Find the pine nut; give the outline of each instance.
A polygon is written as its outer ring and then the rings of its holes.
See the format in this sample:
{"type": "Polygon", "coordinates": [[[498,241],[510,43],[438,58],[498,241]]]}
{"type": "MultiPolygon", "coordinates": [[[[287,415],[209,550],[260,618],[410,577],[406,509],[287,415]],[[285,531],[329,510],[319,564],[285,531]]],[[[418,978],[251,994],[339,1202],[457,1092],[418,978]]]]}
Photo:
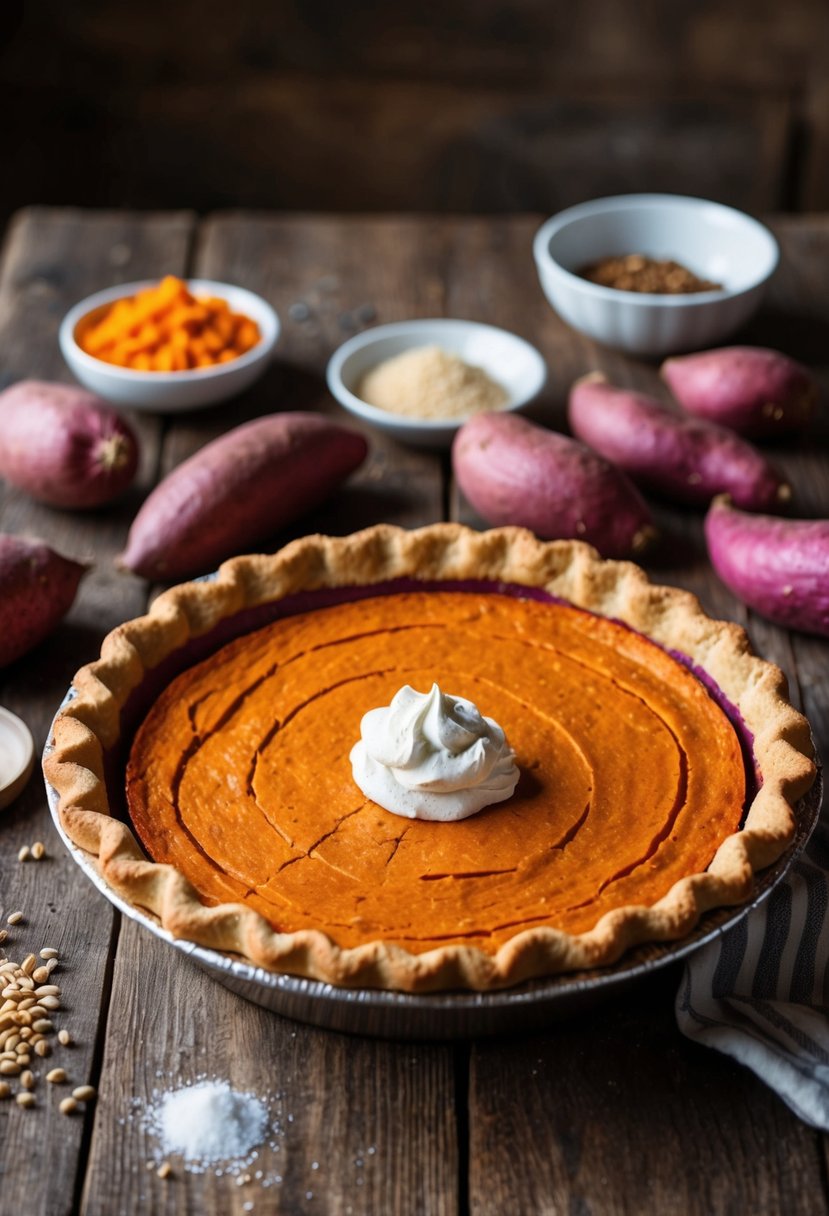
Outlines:
{"type": "Polygon", "coordinates": [[[26,997],[17,1003],[18,1012],[22,1013],[29,1010],[36,1005],[36,999],[33,997],[26,997]]]}
{"type": "Polygon", "coordinates": [[[0,944],[4,943],[8,937],[8,932],[4,929],[0,929],[0,944]]]}
{"type": "Polygon", "coordinates": [[[28,954],[21,965],[22,971],[27,975],[31,976],[37,965],[37,959],[35,954],[28,954]]]}
{"type": "Polygon", "coordinates": [[[59,1104],[59,1111],[64,1114],[69,1115],[77,1110],[77,1102],[71,1097],[66,1097],[59,1104]]]}
{"type": "Polygon", "coordinates": [[[46,996],[51,996],[58,997],[61,993],[61,989],[56,985],[48,984],[38,986],[35,990],[35,996],[39,999],[46,996]]]}
{"type": "Polygon", "coordinates": [[[34,1094],[26,1090],[16,1093],[16,1101],[21,1107],[30,1108],[35,1106],[36,1102],[34,1094]]]}
{"type": "Polygon", "coordinates": [[[20,1064],[15,1061],[5,1059],[0,1062],[0,1075],[11,1076],[15,1076],[19,1075],[21,1068],[20,1064]]]}
{"type": "Polygon", "coordinates": [[[64,1083],[67,1079],[67,1075],[64,1069],[59,1067],[57,1067],[50,1070],[46,1075],[47,1082],[54,1084],[64,1083]]]}
{"type": "Polygon", "coordinates": [[[47,975],[52,973],[59,965],[59,960],[55,957],[48,959],[45,965],[45,969],[47,973],[47,975]]]}
{"type": "Polygon", "coordinates": [[[76,1101],[85,1102],[92,1100],[97,1096],[97,1091],[93,1086],[88,1084],[76,1087],[72,1092],[72,1096],[76,1101]]]}
{"type": "Polygon", "coordinates": [[[38,984],[42,984],[48,981],[49,975],[50,973],[45,966],[40,966],[33,970],[32,975],[33,980],[38,984]]]}
{"type": "Polygon", "coordinates": [[[19,1032],[16,1031],[7,1038],[4,1044],[4,1049],[7,1051],[15,1051],[20,1040],[21,1042],[19,1032]]]}
{"type": "Polygon", "coordinates": [[[41,1034],[47,1033],[53,1029],[53,1022],[47,1018],[40,1018],[33,1022],[32,1027],[33,1030],[41,1034]]]}
{"type": "Polygon", "coordinates": [[[54,1011],[60,1009],[60,1000],[55,996],[46,995],[39,998],[39,1003],[46,1011],[54,1011]]]}
{"type": "Polygon", "coordinates": [[[31,855],[34,860],[39,861],[45,856],[45,845],[40,841],[36,841],[31,847],[31,855]]]}
{"type": "Polygon", "coordinates": [[[40,1057],[48,1057],[51,1053],[51,1047],[46,1039],[40,1039],[34,1046],[35,1053],[40,1057]]]}
{"type": "Polygon", "coordinates": [[[45,947],[41,949],[40,954],[41,959],[46,960],[54,959],[58,957],[58,950],[51,947],[45,947]]]}
{"type": "Polygon", "coordinates": [[[18,910],[10,914],[7,919],[7,925],[18,925],[23,919],[23,912],[18,910]]]}
{"type": "Polygon", "coordinates": [[[30,857],[30,851],[29,847],[24,845],[20,849],[18,853],[18,861],[23,862],[27,861],[30,857]]]}
{"type": "Polygon", "coordinates": [[[20,1075],[20,1083],[25,1089],[30,1090],[34,1088],[35,1081],[32,1072],[27,1069],[20,1075]]]}
{"type": "Polygon", "coordinates": [[[0,1099],[4,1099],[9,1097],[11,1093],[11,1088],[8,1082],[2,1081],[0,1084],[0,1099]]]}
{"type": "Polygon", "coordinates": [[[58,1040],[62,1045],[67,1046],[73,1042],[70,1033],[65,1028],[58,1031],[58,1040]]]}

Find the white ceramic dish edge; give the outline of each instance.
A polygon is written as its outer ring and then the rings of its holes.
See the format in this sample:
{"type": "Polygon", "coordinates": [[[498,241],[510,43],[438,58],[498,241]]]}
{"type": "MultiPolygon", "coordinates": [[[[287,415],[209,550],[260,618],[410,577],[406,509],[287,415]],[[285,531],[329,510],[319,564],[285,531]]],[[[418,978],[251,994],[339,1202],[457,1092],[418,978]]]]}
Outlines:
{"type": "Polygon", "coordinates": [[[187,286],[193,293],[224,298],[233,310],[247,315],[258,324],[262,337],[255,347],[230,362],[209,368],[174,372],[137,371],[106,363],[84,352],[74,338],[79,322],[91,312],[155,284],[158,280],[145,280],[122,284],[94,293],[75,304],[65,315],[59,328],[59,347],[70,370],[85,387],[117,405],[125,405],[135,409],[164,412],[178,412],[214,404],[238,393],[255,381],[265,370],[279,337],[281,328],[277,313],[264,299],[248,289],[217,281],[204,279],[187,279],[187,286]]]}

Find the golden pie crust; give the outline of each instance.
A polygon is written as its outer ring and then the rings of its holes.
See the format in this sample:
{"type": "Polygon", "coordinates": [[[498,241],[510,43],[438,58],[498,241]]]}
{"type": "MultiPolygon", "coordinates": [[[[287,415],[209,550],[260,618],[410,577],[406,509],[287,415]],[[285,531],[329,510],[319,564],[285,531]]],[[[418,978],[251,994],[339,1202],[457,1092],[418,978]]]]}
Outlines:
{"type": "MultiPolygon", "coordinates": [[[[215,581],[185,584],[160,595],[147,616],[120,626],[103,643],[101,658],[77,673],[77,696],[60,712],[45,773],[60,795],[60,818],[69,839],[95,857],[105,881],[124,899],[156,916],[172,935],[235,954],[270,969],[344,985],[413,991],[502,988],[532,977],[609,964],[635,943],[683,938],[707,909],[743,902],[751,892],[754,872],[780,858],[794,836],[793,804],[810,786],[815,774],[808,723],[789,705],[783,673],[752,654],[745,633],[737,625],[709,620],[689,593],[651,585],[638,566],[604,560],[578,541],[542,543],[520,528],[479,533],[445,523],[411,532],[382,525],[347,538],[307,537],[270,556],[241,557],[223,564],[215,581]],[[415,686],[448,668],[467,634],[469,651],[489,656],[470,686],[445,689],[483,703],[511,734],[527,778],[513,799],[459,824],[402,820],[365,801],[350,781],[345,759],[360,717],[410,672],[415,686]],[[231,643],[209,660],[192,664],[152,708],[137,735],[128,782],[133,819],[155,862],[147,859],[128,826],[109,812],[104,757],[119,745],[121,711],[151,671],[224,621],[299,592],[361,587],[368,598],[283,619],[231,643]],[[528,640],[544,635],[546,613],[578,649],[580,631],[592,645],[584,702],[605,705],[609,751],[615,722],[627,717],[642,746],[637,765],[618,748],[593,779],[584,769],[582,750],[602,735],[590,722],[561,721],[559,767],[545,759],[541,723],[554,724],[557,684],[526,675],[540,666],[521,657],[528,640]],[[282,736],[273,751],[256,747],[257,772],[235,814],[237,840],[223,839],[225,793],[210,794],[223,762],[261,737],[271,715],[290,714],[290,682],[318,681],[326,695],[285,738],[292,742],[290,778],[282,736]],[[742,762],[735,733],[702,684],[666,652],[677,651],[706,673],[738,711],[751,735],[761,783],[743,818],[742,762]],[[697,820],[660,805],[642,810],[638,767],[657,791],[656,804],[670,800],[677,750],[693,759],[683,776],[697,820]],[[152,740],[198,741],[188,768],[173,769],[152,740]],[[384,666],[359,638],[358,619],[367,612],[383,630],[384,666]],[[366,702],[327,690],[362,665],[368,668],[366,702]],[[605,797],[606,840],[581,832],[583,808],[605,797]],[[302,659],[322,627],[346,638],[325,661],[302,659]],[[575,608],[501,596],[497,583],[537,588],[575,608]],[[227,722],[234,670],[247,673],[244,713],[227,722]],[[287,688],[270,687],[275,656],[296,655],[287,688]],[[396,903],[384,902],[380,880],[387,858],[396,858],[396,903]],[[614,806],[613,791],[621,777],[633,790],[636,807],[614,806]],[[417,581],[476,583],[462,590],[417,592],[417,581]],[[614,657],[614,685],[595,688],[605,652],[614,657]],[[400,594],[371,596],[372,585],[415,580],[400,594]],[[605,851],[614,869],[604,885],[591,872],[605,851]],[[543,790],[556,787],[556,815],[547,822],[543,790]],[[200,781],[177,807],[166,790],[200,781]],[[308,804],[306,820],[284,817],[297,801],[308,804]],[[566,875],[556,866],[567,849],[573,850],[566,875]],[[646,843],[659,836],[658,867],[646,843]]],[[[563,684],[579,687],[553,640],[544,637],[563,684]]],[[[468,677],[457,661],[456,682],[468,677]]]]}

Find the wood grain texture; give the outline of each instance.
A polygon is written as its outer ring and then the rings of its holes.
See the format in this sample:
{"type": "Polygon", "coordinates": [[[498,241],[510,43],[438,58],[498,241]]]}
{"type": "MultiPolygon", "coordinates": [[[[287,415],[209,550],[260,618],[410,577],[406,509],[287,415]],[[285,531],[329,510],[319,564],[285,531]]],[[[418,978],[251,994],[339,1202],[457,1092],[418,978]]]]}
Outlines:
{"type": "MultiPolygon", "coordinates": [[[[681,972],[676,968],[585,1019],[564,1024],[552,1035],[517,1044],[476,1044],[470,1062],[469,1209],[480,1216],[507,1211],[621,1213],[824,1212],[826,1203],[816,1135],[792,1120],[779,1099],[750,1073],[683,1040],[674,1023],[673,997],[681,972]]],[[[785,633],[747,611],[715,577],[706,556],[701,513],[653,503],[661,540],[642,562],[654,580],[693,590],[710,614],[747,626],[758,651],[783,667],[812,722],[821,752],[829,751],[829,649],[824,641],[785,633]]],[[[767,308],[737,340],[772,345],[810,363],[826,386],[829,346],[824,333],[828,294],[818,259],[829,257],[829,227],[784,221],[777,226],[785,259],[767,308]]],[[[550,375],[539,420],[563,430],[566,395],[574,377],[598,368],[611,380],[665,398],[666,390],[654,365],[622,358],[574,335],[555,318],[539,318],[533,308],[534,335],[548,359],[550,375]]],[[[829,515],[825,413],[808,437],[773,450],[774,458],[792,478],[798,511],[829,515]]],[[[530,270],[515,262],[500,302],[514,316],[535,291],[530,270]]],[[[477,527],[481,522],[453,486],[453,515],[477,527]]],[[[474,307],[476,286],[458,284],[457,308],[474,307]]]]}
{"type": "MultiPolygon", "coordinates": [[[[99,1113],[92,1142],[84,1204],[87,1216],[152,1212],[242,1213],[245,1201],[269,1212],[425,1212],[449,1216],[457,1210],[458,1158],[452,1048],[385,1043],[330,1034],[292,1023],[239,999],[128,921],[121,932],[115,963],[99,1113]],[[174,1156],[175,1179],[161,1180],[145,1168],[158,1146],[129,1108],[136,1101],[138,1113],[153,1104],[153,1091],[188,1083],[205,1073],[266,1099],[278,1130],[248,1172],[261,1168],[266,1176],[240,1188],[232,1175],[186,1173],[174,1156]],[[136,1009],[142,1009],[140,1049],[135,1045],[136,1009]]],[[[230,405],[173,419],[165,438],[162,464],[165,472],[231,424],[277,409],[319,409],[350,421],[328,396],[322,379],[328,355],[372,305],[385,320],[386,309],[420,311],[445,272],[445,243],[414,240],[406,224],[268,219],[242,215],[211,219],[200,230],[193,270],[198,276],[233,281],[261,293],[275,305],[285,326],[273,369],[259,385],[230,405]],[[419,298],[414,264],[429,268],[424,296],[419,298]],[[291,321],[291,306],[302,300],[310,314],[303,322],[291,321]],[[369,246],[377,256],[366,261],[369,246]]],[[[372,436],[372,457],[333,502],[273,538],[273,546],[310,530],[344,533],[382,519],[409,527],[441,518],[444,484],[439,460],[372,436]]]]}
{"type": "MultiPolygon", "coordinates": [[[[69,1026],[80,1045],[55,1055],[81,1081],[100,1072],[101,1099],[85,1122],[60,1116],[41,1082],[35,1112],[0,1103],[0,1208],[25,1213],[207,1213],[280,1212],[489,1214],[517,1212],[592,1214],[824,1213],[826,1145],[745,1069],[680,1037],[672,1015],[680,969],[668,969],[613,1001],[540,1035],[451,1047],[376,1042],[317,1031],[248,1005],[128,920],[113,939],[113,915],[53,836],[36,777],[22,799],[0,817],[0,906],[23,906],[28,918],[12,939],[23,951],[55,935],[67,961],[59,975],[68,1009],[57,1024],[69,1026]],[[248,1172],[264,1174],[239,1187],[233,1175],[186,1173],[174,1157],[172,1178],[156,1178],[159,1147],[143,1119],[160,1091],[205,1075],[220,1077],[269,1101],[274,1135],[248,1172]],[[39,836],[47,840],[49,860],[21,865],[16,850],[39,836]],[[96,1058],[95,1033],[105,1019],[105,1035],[96,1058]]],[[[72,555],[98,558],[69,619],[39,650],[1,675],[0,701],[23,713],[41,739],[76,665],[96,652],[105,629],[142,609],[148,592],[141,580],[112,575],[110,562],[142,493],[165,471],[229,425],[274,409],[321,409],[350,423],[324,390],[324,363],[341,340],[363,325],[417,315],[466,316],[505,325],[540,346],[551,375],[533,416],[562,428],[567,390],[574,377],[597,366],[619,382],[664,393],[654,366],[600,350],[558,321],[541,294],[530,259],[537,218],[213,216],[195,231],[190,217],[36,211],[16,221],[0,269],[0,377],[64,376],[53,336],[66,305],[97,286],[172,269],[191,269],[252,287],[274,302],[285,326],[273,368],[262,382],[229,406],[172,419],[165,430],[149,417],[139,422],[145,449],[140,484],[121,506],[86,517],[50,511],[0,487],[0,528],[35,532],[72,555]]],[[[746,623],[758,649],[781,662],[829,752],[827,643],[778,630],[742,609],[712,575],[705,557],[699,513],[656,506],[664,540],[645,562],[652,577],[694,589],[710,612],[746,623]]],[[[274,544],[313,527],[340,533],[382,519],[411,526],[443,517],[473,518],[448,481],[446,461],[372,436],[371,459],[342,496],[273,539],[274,544]]],[[[827,389],[829,220],[777,223],[785,260],[768,307],[742,337],[786,350],[815,366],[827,389]]],[[[777,449],[804,512],[829,513],[825,422],[802,441],[777,449]]]]}
{"type": "MultiPolygon", "coordinates": [[[[110,564],[141,494],[156,473],[160,431],[156,422],[135,420],[144,449],[139,483],[120,503],[93,513],[60,512],[37,504],[4,484],[0,493],[0,530],[41,537],[62,553],[95,562],[65,623],[41,646],[0,673],[0,703],[23,717],[34,734],[38,763],[23,796],[0,816],[0,921],[18,907],[27,914],[3,948],[16,961],[48,944],[60,949],[62,965],[56,973],[65,1009],[54,1017],[55,1028],[67,1027],[76,1042],[71,1048],[55,1047],[49,1063],[64,1066],[75,1084],[97,1079],[99,1035],[106,1009],[115,926],[114,911],[81,874],[52,827],[38,762],[52,717],[77,667],[96,656],[105,633],[125,618],[143,610],[147,591],[138,581],[117,576],[110,564]],[[18,863],[18,849],[38,839],[46,843],[47,857],[39,863],[18,863]]],[[[69,379],[57,347],[57,328],[64,311],[79,298],[111,283],[184,267],[192,224],[188,215],[138,216],[38,210],[20,214],[7,237],[0,274],[0,375],[4,384],[23,378],[69,379]]],[[[51,1215],[71,1211],[94,1109],[69,1120],[56,1109],[66,1090],[43,1081],[47,1067],[38,1065],[37,1110],[25,1111],[10,1102],[0,1103],[0,1208],[51,1215]],[[48,1168],[31,1169],[33,1161],[49,1162],[48,1168]]]]}

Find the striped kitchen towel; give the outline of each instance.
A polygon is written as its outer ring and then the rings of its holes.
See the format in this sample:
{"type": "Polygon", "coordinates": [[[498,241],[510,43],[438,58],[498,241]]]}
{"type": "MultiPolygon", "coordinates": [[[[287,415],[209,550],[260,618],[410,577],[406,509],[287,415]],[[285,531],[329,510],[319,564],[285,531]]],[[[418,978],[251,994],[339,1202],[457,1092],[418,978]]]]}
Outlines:
{"type": "Polygon", "coordinates": [[[688,1037],[719,1050],[745,1064],[777,1092],[800,1118],[820,1130],[829,1131],[829,868],[829,824],[819,823],[807,846],[765,902],[730,931],[690,956],[675,1003],[679,1029],[688,1037]]]}

